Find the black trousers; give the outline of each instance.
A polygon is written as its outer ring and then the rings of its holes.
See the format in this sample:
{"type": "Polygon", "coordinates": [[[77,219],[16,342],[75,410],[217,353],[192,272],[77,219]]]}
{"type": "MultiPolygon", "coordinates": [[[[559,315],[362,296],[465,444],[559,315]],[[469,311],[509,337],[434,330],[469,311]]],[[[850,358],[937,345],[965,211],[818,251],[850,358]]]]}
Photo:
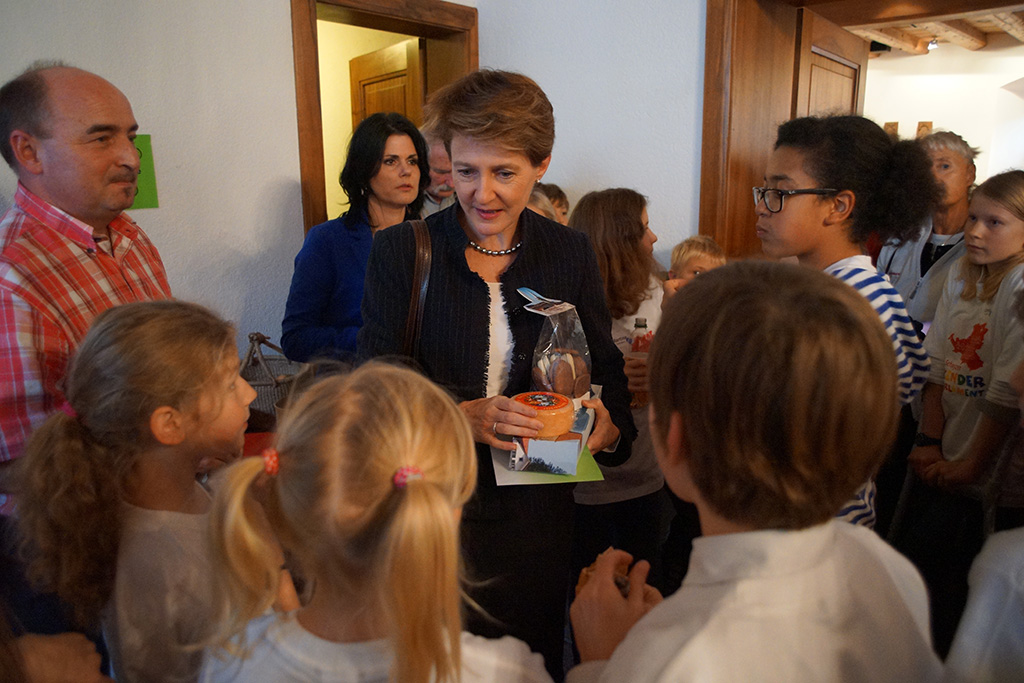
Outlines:
{"type": "Polygon", "coordinates": [[[493,638],[510,635],[525,641],[533,651],[543,655],[546,667],[556,681],[564,679],[563,662],[566,593],[569,586],[573,523],[572,484],[526,486],[480,487],[464,509],[460,530],[464,559],[467,566],[469,596],[484,610],[484,614],[471,608],[467,611],[466,628],[472,633],[493,638]]]}
{"type": "Polygon", "coordinates": [[[967,600],[968,588],[967,578],[971,565],[984,544],[984,515],[981,500],[953,493],[926,484],[909,471],[910,480],[900,522],[892,531],[890,541],[895,548],[913,562],[922,575],[929,591],[933,643],[937,653],[944,658],[948,653],[967,600]]]}

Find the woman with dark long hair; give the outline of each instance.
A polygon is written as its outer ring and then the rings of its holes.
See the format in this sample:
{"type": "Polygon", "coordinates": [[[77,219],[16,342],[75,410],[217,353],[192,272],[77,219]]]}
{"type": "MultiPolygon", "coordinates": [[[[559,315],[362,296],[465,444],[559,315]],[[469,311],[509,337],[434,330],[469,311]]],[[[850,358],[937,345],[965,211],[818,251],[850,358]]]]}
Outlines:
{"type": "Polygon", "coordinates": [[[355,352],[357,332],[362,325],[360,308],[363,292],[363,283],[373,237],[376,232],[419,215],[425,189],[430,181],[426,142],[413,123],[398,113],[376,113],[362,121],[353,134],[339,182],[349,199],[349,210],[340,217],[311,228],[295,261],[295,267],[282,326],[282,347],[290,360],[307,361],[317,356],[343,358],[355,352]]]}

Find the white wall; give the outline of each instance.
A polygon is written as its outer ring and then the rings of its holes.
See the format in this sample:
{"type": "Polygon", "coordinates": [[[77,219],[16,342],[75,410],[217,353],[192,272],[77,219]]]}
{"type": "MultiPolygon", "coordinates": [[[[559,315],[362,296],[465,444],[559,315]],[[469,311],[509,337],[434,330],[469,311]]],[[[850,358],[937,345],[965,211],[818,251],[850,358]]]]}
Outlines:
{"type": "Polygon", "coordinates": [[[566,191],[572,204],[587,191],[620,186],[630,187],[648,196],[650,225],[659,238],[655,255],[667,266],[672,245],[697,232],[698,216],[706,3],[702,0],[654,0],[624,4],[619,0],[478,0],[481,66],[521,71],[538,82],[552,101],[556,119],[556,143],[546,181],[555,182],[566,191]]]}
{"type": "Polygon", "coordinates": [[[934,130],[945,129],[958,133],[973,146],[982,150],[976,161],[979,181],[1007,169],[1024,167],[1024,92],[1018,87],[1018,95],[1003,87],[1024,77],[1024,44],[1005,34],[991,34],[985,48],[974,52],[945,43],[927,55],[916,56],[894,51],[870,61],[867,70],[865,115],[879,123],[898,120],[901,137],[913,137],[919,121],[933,121],[934,130]]]}
{"type": "MultiPolygon", "coordinates": [[[[104,76],[127,94],[143,133],[152,134],[160,207],[132,213],[160,249],[175,296],[204,303],[238,324],[240,335],[258,329],[278,338],[294,257],[302,241],[298,148],[289,2],[282,0],[210,2],[206,0],[114,0],[71,3],[60,0],[5,3],[0,29],[0,81],[8,80],[37,58],[58,58],[104,76]]],[[[9,205],[15,186],[13,172],[0,170],[0,201],[9,205]]]]}
{"type": "Polygon", "coordinates": [[[327,194],[327,215],[331,220],[347,210],[348,200],[339,183],[340,172],[343,166],[352,132],[352,116],[349,61],[355,57],[407,40],[411,36],[350,26],[329,21],[317,20],[318,57],[320,73],[322,122],[324,141],[325,179],[327,194]]]}
{"type": "MultiPolygon", "coordinates": [[[[0,29],[0,82],[7,81],[35,59],[59,58],[104,76],[127,94],[143,132],[152,135],[161,208],[136,211],[133,215],[161,250],[175,296],[207,304],[238,324],[240,336],[257,329],[278,338],[294,257],[302,243],[302,229],[290,11],[286,0],[175,0],[112,0],[71,3],[61,0],[5,3],[0,29]]],[[[460,0],[460,4],[479,7],[481,65],[523,71],[542,84],[555,106],[558,138],[548,179],[563,186],[574,200],[588,190],[614,186],[631,186],[649,196],[651,225],[661,238],[657,253],[664,263],[673,243],[697,231],[705,8],[703,0],[652,0],[625,8],[614,0],[566,0],[556,3],[539,0],[460,0]]],[[[0,170],[0,208],[9,204],[16,184],[12,172],[0,170]]]]}

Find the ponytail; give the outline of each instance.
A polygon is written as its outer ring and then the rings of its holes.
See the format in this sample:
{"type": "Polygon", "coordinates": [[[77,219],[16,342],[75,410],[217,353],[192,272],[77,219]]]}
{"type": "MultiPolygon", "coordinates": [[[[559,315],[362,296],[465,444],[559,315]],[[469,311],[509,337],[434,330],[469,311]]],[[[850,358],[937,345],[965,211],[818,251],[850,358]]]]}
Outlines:
{"type": "Polygon", "coordinates": [[[81,627],[91,627],[112,593],[122,521],[121,502],[125,478],[136,455],[134,451],[104,447],[91,439],[80,418],[58,412],[48,418],[29,440],[17,490],[20,494],[18,510],[23,552],[27,556],[29,577],[40,586],[57,593],[60,598],[72,606],[75,619],[81,627]]]}
{"type": "MultiPolygon", "coordinates": [[[[220,628],[213,640],[223,644],[242,631],[250,620],[262,614],[272,605],[277,594],[282,561],[280,548],[274,543],[259,505],[250,493],[264,471],[263,459],[250,457],[233,464],[220,477],[210,516],[210,540],[214,571],[214,582],[221,600],[220,628]]],[[[276,496],[272,483],[267,494],[271,498],[276,496]]]]}
{"type": "Polygon", "coordinates": [[[384,562],[388,575],[383,603],[392,629],[395,657],[394,680],[413,683],[458,681],[459,673],[461,628],[460,597],[458,588],[459,564],[457,530],[450,501],[438,487],[425,480],[411,481],[404,489],[395,489],[393,496],[398,499],[384,562]]]}
{"type": "Polygon", "coordinates": [[[129,477],[138,458],[155,443],[149,424],[154,410],[165,405],[182,411],[197,410],[199,397],[228,357],[236,356],[233,327],[203,307],[177,300],[123,304],[98,314],[71,361],[65,384],[70,411],[52,414],[30,438],[21,464],[23,477],[16,490],[23,551],[29,559],[29,575],[73,606],[75,619],[84,627],[90,627],[113,592],[122,522],[122,508],[129,477]]]}
{"type": "Polygon", "coordinates": [[[863,244],[875,233],[884,243],[893,240],[901,242],[917,237],[940,199],[942,192],[931,171],[930,157],[917,140],[895,141],[873,121],[860,116],[800,117],[779,126],[775,148],[791,147],[803,152],[806,172],[824,188],[853,191],[856,200],[850,218],[849,237],[854,244],[863,244]]]}
{"type": "Polygon", "coordinates": [[[276,596],[279,561],[270,534],[260,535],[263,509],[273,533],[324,593],[348,600],[347,608],[378,618],[394,645],[394,680],[415,683],[459,680],[461,629],[459,578],[458,510],[469,498],[476,482],[476,459],[470,427],[460,409],[444,391],[412,370],[371,362],[343,376],[328,376],[315,383],[290,404],[279,425],[277,444],[279,470],[258,507],[245,499],[262,472],[263,462],[253,457],[231,466],[216,496],[211,519],[216,571],[226,605],[219,641],[222,645],[243,633],[249,620],[263,613],[276,596]]]}

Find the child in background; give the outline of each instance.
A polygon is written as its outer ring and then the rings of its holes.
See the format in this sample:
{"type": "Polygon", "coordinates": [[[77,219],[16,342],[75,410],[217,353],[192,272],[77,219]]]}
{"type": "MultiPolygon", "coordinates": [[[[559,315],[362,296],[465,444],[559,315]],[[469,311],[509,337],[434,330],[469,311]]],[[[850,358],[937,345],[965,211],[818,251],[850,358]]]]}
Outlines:
{"type": "MultiPolygon", "coordinates": [[[[877,271],[861,247],[873,232],[884,242],[909,239],[917,234],[941,193],[932,173],[930,158],[916,141],[895,141],[871,120],[858,116],[800,117],[781,125],[765,174],[766,187],[753,188],[757,219],[756,229],[766,255],[777,258],[795,256],[800,264],[823,270],[855,288],[872,304],[890,334],[897,361],[901,404],[908,404],[920,390],[927,377],[929,362],[900,296],[877,271]]],[[[853,523],[874,526],[874,481],[866,483],[840,512],[842,518],[853,523]]]]}
{"type": "Polygon", "coordinates": [[[462,632],[460,613],[458,524],[461,508],[472,493],[476,479],[476,457],[469,424],[448,394],[411,370],[370,362],[348,375],[326,378],[305,392],[284,414],[274,449],[229,467],[214,503],[213,522],[216,592],[225,599],[225,621],[219,635],[223,646],[209,651],[202,680],[215,682],[400,681],[404,683],[498,681],[518,682],[550,681],[542,658],[511,637],[489,640],[462,632]],[[265,614],[275,595],[280,560],[274,547],[256,532],[262,521],[249,515],[248,493],[259,484],[271,528],[293,554],[315,586],[309,603],[289,615],[265,614]]]}
{"type": "Polygon", "coordinates": [[[984,496],[994,494],[996,529],[1004,529],[1023,524],[1020,509],[1024,504],[1020,478],[1007,471],[994,478],[993,470],[1018,421],[1018,396],[1010,383],[1011,375],[1024,358],[1024,328],[1014,309],[1017,294],[1024,289],[1024,171],[1017,170],[992,176],[973,192],[964,231],[967,253],[950,272],[925,344],[932,359],[932,371],[922,396],[923,410],[914,449],[907,458],[917,477],[907,495],[906,510],[893,541],[920,568],[934,597],[932,614],[936,646],[942,655],[948,650],[967,597],[967,574],[984,540],[984,496]]]}
{"type": "Polygon", "coordinates": [[[541,190],[548,197],[556,212],[556,221],[563,225],[568,225],[570,213],[570,208],[567,196],[563,190],[557,185],[553,183],[544,183],[538,182],[535,187],[541,190]]]}
{"type": "Polygon", "coordinates": [[[74,607],[77,622],[90,625],[100,616],[116,680],[124,682],[195,681],[201,662],[201,650],[186,648],[209,636],[211,624],[211,566],[206,538],[210,497],[196,481],[197,472],[211,464],[233,460],[241,454],[253,390],[241,377],[233,327],[201,306],[174,300],[128,304],[103,312],[95,320],[71,363],[65,393],[68,402],[33,434],[27,449],[19,520],[28,552],[30,574],[74,607]]]}
{"type": "Polygon", "coordinates": [[[669,278],[665,285],[665,294],[670,296],[697,276],[725,264],[727,260],[724,251],[710,236],[698,235],[686,239],[675,246],[671,253],[671,267],[669,271],[669,278]]]}
{"type": "Polygon", "coordinates": [[[545,193],[538,187],[539,183],[537,183],[532,191],[527,206],[531,210],[552,220],[558,222],[558,215],[554,206],[545,193]]]}
{"type": "MultiPolygon", "coordinates": [[[[652,250],[657,238],[649,226],[645,197],[633,190],[622,187],[587,193],[578,201],[568,225],[588,234],[596,255],[605,290],[605,299],[612,317],[611,337],[625,357],[625,371],[633,397],[647,393],[647,355],[630,355],[655,334],[660,320],[663,292],[652,250]],[[635,339],[635,323],[644,318],[648,339],[635,339]]],[[[632,413],[638,431],[629,459],[614,467],[602,467],[604,481],[579,483],[574,490],[576,510],[573,544],[573,576],[593,561],[597,554],[612,545],[655,564],[668,529],[671,511],[662,476],[655,459],[647,419],[646,401],[634,401],[632,413]]]]}
{"type": "Polygon", "coordinates": [[[570,610],[583,664],[569,672],[568,682],[803,681],[937,681],[942,667],[929,645],[927,596],[920,577],[910,563],[869,530],[834,520],[837,510],[884,459],[897,425],[896,367],[890,339],[874,311],[860,295],[834,279],[812,270],[779,263],[745,262],[725,266],[695,280],[668,303],[651,357],[652,430],[659,463],[671,490],[698,507],[703,536],[695,540],[689,571],[678,593],[664,600],[645,583],[647,563],[637,562],[629,572],[628,598],[619,593],[613,574],[633,559],[617,549],[603,554],[570,610]]]}

